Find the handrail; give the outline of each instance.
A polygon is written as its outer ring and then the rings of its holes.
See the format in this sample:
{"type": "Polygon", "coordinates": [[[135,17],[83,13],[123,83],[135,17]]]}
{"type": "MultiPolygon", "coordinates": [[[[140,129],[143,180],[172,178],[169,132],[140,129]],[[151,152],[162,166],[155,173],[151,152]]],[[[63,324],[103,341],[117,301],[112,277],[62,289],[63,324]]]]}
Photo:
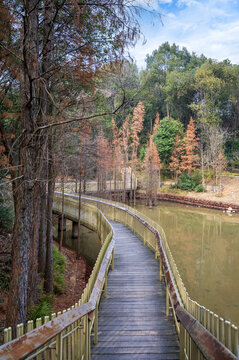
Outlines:
{"type": "MultiPolygon", "coordinates": [[[[125,208],[121,205],[100,199],[94,199],[87,197],[83,197],[83,199],[93,201],[100,205],[105,205],[110,206],[126,214],[126,219],[122,219],[135,231],[135,222],[130,220],[134,219],[138,222],[143,225],[143,233],[138,234],[150,247],[154,249],[156,259],[160,254],[160,278],[161,276],[161,267],[163,271],[166,287],[166,314],[168,311],[168,301],[170,300],[176,321],[180,323],[179,338],[180,336],[180,359],[197,359],[201,354],[208,360],[236,360],[237,358],[230,350],[209,331],[205,327],[199,315],[200,320],[194,316],[187,307],[186,309],[177,285],[177,279],[174,278],[175,271],[171,269],[167,254],[164,248],[166,239],[162,240],[158,230],[144,219],[140,217],[138,212],[131,211],[130,207],[125,208]],[[155,243],[148,239],[145,233],[145,229],[154,235],[155,243]]],[[[106,251],[99,270],[89,299],[87,303],[58,317],[50,322],[15,340],[1,347],[0,348],[0,359],[24,359],[55,337],[57,338],[55,342],[56,347],[55,354],[57,359],[62,359],[62,346],[63,338],[68,335],[61,335],[63,330],[87,316],[86,322],[84,326],[86,347],[85,359],[89,360],[89,348],[90,326],[87,321],[94,321],[95,330],[94,333],[95,339],[97,342],[97,321],[98,311],[97,306],[105,281],[111,258],[113,261],[114,241],[112,238],[106,251]],[[48,327],[53,331],[51,324],[55,324],[58,330],[65,321],[60,319],[72,320],[71,324],[66,321],[66,326],[58,333],[50,333],[50,337],[39,339],[38,331],[47,331],[48,327]],[[27,355],[18,356],[22,352],[15,351],[17,347],[23,351],[25,346],[28,350],[27,355]],[[5,353],[1,355],[5,348],[8,356],[12,351],[12,357],[7,357],[5,353]],[[77,320],[73,314],[78,314],[77,320]],[[34,340],[32,343],[31,336],[34,340]]],[[[117,214],[111,210],[108,216],[117,221],[117,214]]],[[[65,196],[74,197],[78,197],[70,194],[65,194],[65,196]]],[[[76,329],[80,328],[79,325],[76,329]]],[[[27,358],[30,360],[32,357],[27,358]]]]}
{"type": "MultiPolygon", "coordinates": [[[[83,199],[99,203],[100,204],[113,206],[113,207],[129,214],[146,227],[153,233],[154,233],[157,241],[157,247],[154,252],[159,252],[164,274],[165,280],[169,294],[171,303],[177,319],[183,326],[205,358],[209,360],[219,360],[223,359],[228,360],[238,360],[238,357],[234,354],[220,341],[214,336],[196,319],[193,316],[184,306],[179,292],[174,280],[164,247],[159,231],[153,227],[150,223],[140,217],[137,210],[135,214],[126,204],[125,208],[122,204],[100,199],[94,198],[87,196],[82,196],[83,199]]],[[[180,342],[185,340],[185,336],[180,326],[181,331],[180,338],[180,342]]],[[[236,337],[238,337],[237,328],[235,326],[236,333],[236,337]]],[[[69,194],[69,196],[74,197],[76,195],[69,194]]],[[[182,343],[180,347],[184,346],[182,343]]]]}
{"type": "MultiPolygon", "coordinates": [[[[56,349],[55,351],[56,359],[62,359],[62,345],[63,339],[74,331],[81,329],[82,326],[78,325],[67,334],[63,335],[63,333],[68,328],[79,322],[79,321],[86,316],[92,322],[92,326],[85,324],[85,354],[86,352],[85,360],[89,359],[90,332],[94,323],[98,322],[98,319],[94,313],[98,306],[99,301],[105,281],[111,260],[113,268],[113,261],[115,241],[113,235],[113,230],[108,221],[99,209],[97,209],[102,215],[111,229],[100,251],[106,251],[101,262],[100,267],[95,280],[94,285],[87,302],[63,314],[41,326],[5,344],[0,347],[0,360],[32,359],[32,355],[37,356],[41,350],[37,354],[36,352],[53,339],[56,338],[55,345],[56,349]]],[[[42,349],[44,350],[49,349],[53,343],[42,349]]],[[[96,266],[100,255],[100,253],[96,262],[96,266]]],[[[89,282],[86,286],[90,287],[89,282]]]]}

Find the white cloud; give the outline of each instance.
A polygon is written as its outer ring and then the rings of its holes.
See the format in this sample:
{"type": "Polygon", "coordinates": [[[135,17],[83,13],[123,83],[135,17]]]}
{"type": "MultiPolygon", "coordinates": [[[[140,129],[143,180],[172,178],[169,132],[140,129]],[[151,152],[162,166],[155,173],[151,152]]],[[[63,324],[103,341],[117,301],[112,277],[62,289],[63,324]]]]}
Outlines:
{"type": "Polygon", "coordinates": [[[139,66],[144,66],[143,58],[157,48],[164,42],[175,43],[178,45],[187,47],[188,51],[193,51],[199,54],[203,54],[214,59],[221,60],[228,58],[234,63],[239,63],[239,6],[237,1],[229,0],[201,0],[200,2],[196,0],[175,0],[172,5],[166,5],[161,7],[163,15],[162,18],[164,25],[158,24],[153,28],[147,23],[144,24],[143,30],[147,39],[147,43],[144,48],[140,42],[132,53],[133,53],[139,66]]]}

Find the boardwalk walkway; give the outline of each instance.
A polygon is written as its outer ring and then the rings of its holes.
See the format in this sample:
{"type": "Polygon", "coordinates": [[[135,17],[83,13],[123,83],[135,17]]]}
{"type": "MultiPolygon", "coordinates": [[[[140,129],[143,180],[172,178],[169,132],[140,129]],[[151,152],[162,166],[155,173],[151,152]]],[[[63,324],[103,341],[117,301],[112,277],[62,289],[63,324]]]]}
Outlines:
{"type": "Polygon", "coordinates": [[[108,298],[102,298],[99,310],[99,341],[97,345],[92,345],[91,356],[91,360],[130,360],[135,359],[139,360],[164,359],[179,359],[179,345],[172,317],[165,317],[165,291],[164,284],[159,281],[159,268],[158,263],[154,258],[153,254],[148,247],[144,246],[142,241],[123,225],[115,222],[111,222],[114,229],[116,241],[115,254],[115,266],[114,271],[109,271],[108,282],[108,298]]]}

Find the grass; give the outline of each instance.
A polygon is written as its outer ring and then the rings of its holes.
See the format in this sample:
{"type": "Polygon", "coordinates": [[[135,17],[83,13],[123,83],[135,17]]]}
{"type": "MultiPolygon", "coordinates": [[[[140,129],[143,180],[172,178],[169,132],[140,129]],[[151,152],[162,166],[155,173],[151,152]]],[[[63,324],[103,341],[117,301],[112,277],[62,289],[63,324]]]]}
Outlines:
{"type": "MultiPolygon", "coordinates": [[[[38,289],[40,296],[39,302],[35,305],[28,308],[27,320],[31,320],[35,321],[38,318],[42,318],[43,321],[45,316],[50,316],[54,312],[52,304],[53,304],[53,294],[45,294],[43,291],[43,282],[41,282],[38,289]]],[[[61,295],[64,290],[65,283],[64,279],[66,263],[66,259],[64,255],[53,245],[53,286],[55,295],[61,295]]]]}

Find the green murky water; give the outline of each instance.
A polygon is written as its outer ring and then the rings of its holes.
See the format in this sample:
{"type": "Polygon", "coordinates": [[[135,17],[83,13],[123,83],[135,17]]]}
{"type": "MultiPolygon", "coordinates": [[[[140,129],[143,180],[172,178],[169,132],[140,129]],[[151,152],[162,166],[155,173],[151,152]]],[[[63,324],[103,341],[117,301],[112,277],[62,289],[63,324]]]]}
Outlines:
{"type": "MultiPolygon", "coordinates": [[[[81,238],[80,251],[80,255],[85,258],[88,264],[92,267],[94,266],[96,260],[101,247],[100,239],[96,233],[81,225],[81,238]]],[[[64,246],[76,251],[77,249],[77,239],[72,238],[72,222],[67,219],[66,222],[66,231],[64,231],[63,242],[63,246],[64,246]]],[[[54,233],[54,237],[59,243],[59,237],[60,233],[57,232],[57,219],[55,216],[53,222],[54,227],[53,229],[54,233]]]]}
{"type": "Polygon", "coordinates": [[[159,223],[165,231],[170,248],[184,283],[192,299],[203,305],[221,316],[239,325],[239,214],[228,214],[215,210],[210,210],[165,202],[160,202],[159,205],[151,210],[147,207],[143,205],[137,205],[137,209],[159,223]]]}

